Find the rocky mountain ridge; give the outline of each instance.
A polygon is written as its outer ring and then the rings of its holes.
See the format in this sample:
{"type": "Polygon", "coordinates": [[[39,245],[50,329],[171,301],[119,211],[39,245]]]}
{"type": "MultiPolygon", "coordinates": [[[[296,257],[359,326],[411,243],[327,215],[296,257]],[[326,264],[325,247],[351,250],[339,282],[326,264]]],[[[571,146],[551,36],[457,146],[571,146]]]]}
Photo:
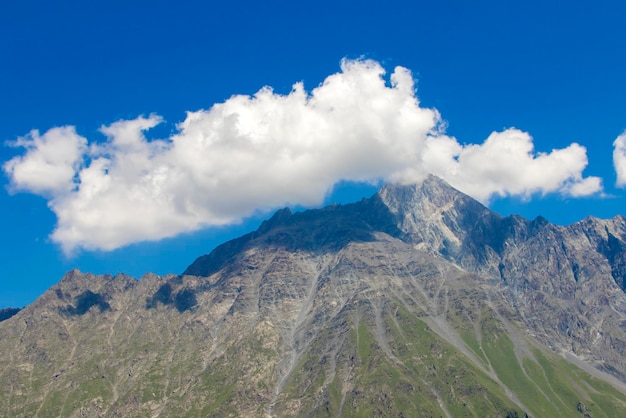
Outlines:
{"type": "Polygon", "coordinates": [[[541,218],[530,221],[516,216],[502,217],[433,176],[411,186],[385,185],[374,197],[352,204],[294,213],[282,209],[252,233],[224,244],[192,263],[182,275],[146,276],[139,281],[127,276],[96,276],[73,271],[31,305],[0,324],[0,414],[36,416],[525,416],[617,416],[626,406],[624,259],[626,228],[623,216],[608,220],[587,219],[567,227],[553,225],[541,218]]]}
{"type": "Polygon", "coordinates": [[[323,247],[326,242],[336,249],[349,242],[370,240],[374,231],[380,231],[448,261],[467,271],[478,274],[500,287],[511,306],[518,306],[529,327],[543,342],[559,352],[573,352],[622,379],[626,380],[626,360],[610,347],[620,346],[619,353],[626,352],[626,301],[624,297],[626,272],[626,221],[621,214],[608,221],[590,217],[568,226],[553,225],[540,216],[531,221],[516,215],[502,217],[468,196],[457,191],[435,176],[429,176],[420,184],[407,186],[385,185],[373,197],[351,205],[333,206],[319,210],[293,214],[287,209],[283,209],[253,233],[219,247],[209,255],[200,257],[184,273],[209,276],[222,266],[211,261],[218,256],[230,261],[249,241],[286,245],[290,242],[302,244],[309,228],[314,231],[310,242],[323,247]],[[313,217],[324,227],[312,227],[307,221],[313,217]],[[237,251],[228,252],[235,241],[237,251]],[[285,231],[295,231],[296,239],[285,231]],[[331,217],[335,223],[323,222],[331,217]],[[598,352],[605,353],[599,361],[598,352]]]}
{"type": "Polygon", "coordinates": [[[526,324],[544,343],[561,352],[572,352],[594,362],[601,369],[609,370],[624,381],[626,367],[621,354],[613,355],[615,346],[619,346],[622,353],[626,347],[626,302],[624,298],[626,221],[621,215],[609,220],[602,220],[590,217],[568,226],[553,225],[540,216],[531,222],[517,215],[501,217],[467,196],[455,191],[441,180],[431,176],[419,186],[385,186],[379,194],[385,203],[396,216],[406,241],[436,253],[466,270],[496,281],[511,305],[517,307],[526,324]],[[598,361],[598,352],[604,353],[598,361]]]}

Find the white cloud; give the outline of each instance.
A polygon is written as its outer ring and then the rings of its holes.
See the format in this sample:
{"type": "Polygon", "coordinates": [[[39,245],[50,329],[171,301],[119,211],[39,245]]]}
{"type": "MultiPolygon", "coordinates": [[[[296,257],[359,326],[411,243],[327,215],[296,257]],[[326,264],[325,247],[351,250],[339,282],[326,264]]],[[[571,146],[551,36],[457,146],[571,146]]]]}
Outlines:
{"type": "Polygon", "coordinates": [[[76,173],[80,169],[83,156],[86,150],[87,140],[77,134],[74,127],[61,127],[49,129],[42,137],[36,129],[8,145],[15,147],[23,147],[26,151],[25,155],[15,157],[4,164],[3,169],[10,176],[12,187],[16,190],[28,191],[46,196],[58,196],[70,192],[74,187],[73,179],[76,173]]]}
{"type": "Polygon", "coordinates": [[[427,139],[423,160],[423,166],[426,170],[443,178],[460,190],[484,202],[495,196],[517,195],[528,198],[535,193],[545,194],[555,192],[570,196],[577,197],[593,194],[602,191],[601,179],[597,177],[582,178],[582,172],[587,165],[586,149],[578,144],[574,143],[563,149],[553,150],[549,153],[535,153],[532,136],[513,127],[502,132],[493,132],[481,145],[473,144],[462,146],[454,139],[442,136],[427,139]]]}
{"type": "Polygon", "coordinates": [[[547,153],[534,153],[532,139],[528,134],[515,129],[494,133],[481,145],[461,145],[456,139],[443,134],[443,125],[436,110],[421,107],[415,93],[414,81],[408,69],[396,67],[386,83],[383,69],[377,62],[343,60],[340,72],[330,76],[308,94],[301,83],[296,83],[288,95],[278,95],[266,86],[253,96],[237,95],[208,109],[189,113],[170,138],[148,141],[142,133],[162,122],[157,115],[118,122],[100,128],[107,140],[89,144],[70,127],[52,129],[41,137],[35,132],[16,143],[26,148],[26,154],[5,163],[4,168],[15,188],[45,195],[59,220],[52,237],[67,253],[77,248],[110,250],[136,241],[155,240],[208,226],[233,223],[260,210],[295,204],[306,206],[319,205],[337,181],[395,181],[407,183],[417,181],[429,172],[439,175],[461,190],[483,201],[495,196],[558,193],[573,196],[593,194],[601,190],[600,178],[581,176],[587,162],[585,149],[577,144],[547,153]]]}
{"type": "Polygon", "coordinates": [[[626,187],[626,131],[616,138],[613,144],[614,148],[613,155],[613,162],[614,166],[617,176],[616,185],[622,188],[626,187]]]}

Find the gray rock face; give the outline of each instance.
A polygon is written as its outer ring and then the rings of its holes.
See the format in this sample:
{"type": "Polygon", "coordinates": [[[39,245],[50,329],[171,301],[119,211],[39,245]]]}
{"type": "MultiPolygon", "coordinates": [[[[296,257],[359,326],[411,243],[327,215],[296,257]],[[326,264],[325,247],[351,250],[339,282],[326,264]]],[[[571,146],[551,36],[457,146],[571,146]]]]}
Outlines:
{"type": "Polygon", "coordinates": [[[601,369],[609,371],[621,379],[626,380],[626,300],[625,296],[626,252],[626,220],[621,215],[609,220],[590,218],[565,227],[555,225],[540,216],[531,222],[518,216],[501,217],[467,196],[455,190],[438,178],[431,176],[419,185],[405,186],[384,186],[377,194],[395,216],[404,241],[412,243],[416,247],[436,254],[466,270],[480,275],[499,289],[532,333],[544,343],[560,353],[570,353],[590,361],[601,369]]]}
{"type": "Polygon", "coordinates": [[[217,248],[214,252],[195,261],[184,273],[209,276],[237,258],[247,249],[265,245],[278,245],[292,251],[301,249],[327,251],[336,251],[350,243],[375,241],[376,233],[383,233],[413,246],[415,250],[431,254],[453,263],[462,269],[480,276],[498,290],[523,321],[529,332],[557,352],[573,354],[626,381],[626,305],[625,289],[626,267],[626,220],[621,215],[609,220],[590,218],[565,227],[555,225],[540,217],[530,221],[518,216],[502,217],[468,196],[456,190],[437,177],[429,176],[420,184],[406,186],[384,185],[374,197],[351,205],[330,207],[315,211],[292,214],[286,209],[279,212],[255,232],[217,248]]]}
{"type": "Polygon", "coordinates": [[[252,233],[224,244],[193,262],[182,275],[147,276],[138,281],[126,276],[96,276],[73,271],[31,305],[0,324],[0,415],[15,416],[440,416],[576,416],[581,410],[593,416],[617,416],[626,406],[625,270],[626,226],[623,216],[609,220],[587,219],[567,227],[556,226],[541,218],[529,221],[517,216],[501,217],[434,176],[409,186],[386,185],[371,198],[352,204],[294,213],[282,209],[252,233]]]}

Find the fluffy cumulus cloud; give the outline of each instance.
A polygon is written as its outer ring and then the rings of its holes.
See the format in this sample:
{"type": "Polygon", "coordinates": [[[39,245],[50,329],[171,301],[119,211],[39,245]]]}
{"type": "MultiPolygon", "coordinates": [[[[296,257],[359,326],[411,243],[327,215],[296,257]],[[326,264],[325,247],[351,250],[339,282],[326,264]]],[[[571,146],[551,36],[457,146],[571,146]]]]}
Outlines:
{"type": "Polygon", "coordinates": [[[460,190],[484,202],[495,196],[517,195],[526,198],[535,193],[545,194],[555,192],[574,197],[589,195],[602,191],[601,179],[597,177],[583,177],[582,172],[588,163],[585,148],[578,144],[574,143],[563,149],[553,150],[549,153],[535,153],[532,138],[528,133],[513,128],[500,132],[494,132],[480,145],[473,144],[462,146],[453,138],[443,136],[427,138],[423,159],[422,168],[445,179],[460,190]]]}
{"type": "Polygon", "coordinates": [[[577,144],[546,153],[535,153],[532,139],[527,133],[514,129],[493,133],[481,144],[464,145],[444,133],[438,111],[420,106],[410,70],[397,66],[389,77],[377,62],[366,60],[343,60],[340,72],[328,76],[323,83],[309,92],[298,82],[287,95],[276,94],[267,86],[253,96],[237,95],[206,110],[190,112],[168,139],[148,140],[143,133],[162,122],[157,115],[121,121],[100,128],[106,140],[90,141],[78,135],[73,127],[53,128],[41,136],[35,131],[13,143],[26,151],[3,165],[14,189],[45,195],[59,220],[51,237],[68,253],[77,248],[110,250],[134,242],[159,239],[209,226],[233,223],[255,212],[293,204],[308,206],[321,204],[327,194],[338,181],[375,182],[380,180],[407,183],[418,181],[428,173],[435,173],[461,190],[483,201],[496,196],[559,193],[570,196],[589,195],[601,191],[600,179],[581,175],[587,163],[585,148],[577,144]]]}
{"type": "Polygon", "coordinates": [[[626,186],[626,132],[621,134],[621,135],[617,137],[613,144],[614,148],[613,155],[613,161],[617,176],[616,184],[618,187],[625,188],[626,186]]]}
{"type": "Polygon", "coordinates": [[[20,138],[8,145],[24,148],[26,152],[23,156],[16,157],[4,164],[3,168],[10,177],[12,187],[17,190],[29,191],[34,193],[52,197],[64,195],[72,191],[75,186],[74,177],[80,169],[84,154],[87,148],[87,140],[77,134],[73,127],[50,128],[42,137],[37,130],[31,131],[27,136],[20,138]]]}

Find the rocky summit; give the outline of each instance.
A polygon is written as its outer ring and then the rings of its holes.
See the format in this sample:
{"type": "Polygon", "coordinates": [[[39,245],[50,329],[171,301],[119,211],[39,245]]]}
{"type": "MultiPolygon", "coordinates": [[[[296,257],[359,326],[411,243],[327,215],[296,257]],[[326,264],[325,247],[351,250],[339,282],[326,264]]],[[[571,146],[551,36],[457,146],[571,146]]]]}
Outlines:
{"type": "Polygon", "coordinates": [[[253,232],[226,243],[194,261],[182,274],[161,277],[148,274],[139,280],[123,275],[99,276],[72,271],[36,301],[0,323],[0,415],[38,417],[217,417],[350,416],[605,417],[623,416],[626,408],[626,220],[621,216],[608,220],[589,218],[568,226],[557,226],[540,217],[531,221],[517,216],[502,217],[432,175],[414,186],[385,185],[372,197],[355,203],[293,213],[283,208],[253,232]]]}

